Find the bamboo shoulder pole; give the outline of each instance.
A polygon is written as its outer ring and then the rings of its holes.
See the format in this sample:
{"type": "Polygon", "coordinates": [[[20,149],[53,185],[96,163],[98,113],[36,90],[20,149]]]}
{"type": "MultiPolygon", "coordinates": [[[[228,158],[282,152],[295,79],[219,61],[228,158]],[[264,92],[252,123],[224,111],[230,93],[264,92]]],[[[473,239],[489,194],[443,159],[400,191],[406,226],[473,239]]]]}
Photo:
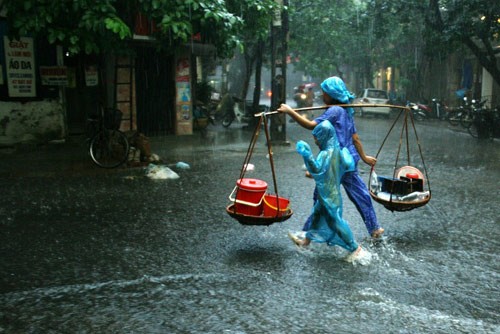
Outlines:
{"type": "MultiPolygon", "coordinates": [[[[325,109],[333,106],[348,107],[386,107],[404,109],[411,109],[407,106],[394,105],[386,104],[336,104],[332,105],[327,105],[311,107],[297,108],[293,108],[293,110],[298,111],[296,112],[314,110],[325,109]]],[[[277,111],[271,111],[267,112],[264,112],[258,113],[253,116],[257,117],[260,117],[264,115],[270,115],[280,113],[277,111]]]]}

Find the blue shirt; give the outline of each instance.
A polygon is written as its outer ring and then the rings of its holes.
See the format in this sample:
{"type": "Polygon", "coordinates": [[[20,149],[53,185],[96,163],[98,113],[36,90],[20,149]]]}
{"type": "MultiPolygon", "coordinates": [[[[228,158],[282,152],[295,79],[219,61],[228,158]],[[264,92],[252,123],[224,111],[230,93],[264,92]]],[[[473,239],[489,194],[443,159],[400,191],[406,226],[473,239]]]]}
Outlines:
{"type": "Polygon", "coordinates": [[[359,161],[360,157],[351,137],[357,132],[355,126],[353,118],[348,114],[344,108],[337,106],[332,106],[314,120],[318,124],[325,120],[329,120],[332,125],[334,126],[341,149],[346,146],[353,157],[353,158],[356,163],[359,161]]]}

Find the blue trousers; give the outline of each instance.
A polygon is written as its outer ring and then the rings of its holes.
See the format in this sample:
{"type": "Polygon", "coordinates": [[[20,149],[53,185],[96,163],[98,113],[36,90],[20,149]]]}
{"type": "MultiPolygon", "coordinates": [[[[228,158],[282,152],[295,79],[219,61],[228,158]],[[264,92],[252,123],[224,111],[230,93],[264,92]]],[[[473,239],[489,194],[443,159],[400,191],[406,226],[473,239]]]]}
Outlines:
{"type": "MultiPolygon", "coordinates": [[[[356,169],[354,172],[346,172],[343,176],[341,182],[350,200],[354,204],[361,216],[365,224],[367,230],[370,235],[374,231],[380,228],[377,219],[369,192],[365,184],[356,169]]],[[[310,215],[303,226],[303,231],[308,231],[310,228],[312,220],[310,215]]],[[[315,187],[313,198],[315,204],[317,200],[317,190],[315,187]]]]}

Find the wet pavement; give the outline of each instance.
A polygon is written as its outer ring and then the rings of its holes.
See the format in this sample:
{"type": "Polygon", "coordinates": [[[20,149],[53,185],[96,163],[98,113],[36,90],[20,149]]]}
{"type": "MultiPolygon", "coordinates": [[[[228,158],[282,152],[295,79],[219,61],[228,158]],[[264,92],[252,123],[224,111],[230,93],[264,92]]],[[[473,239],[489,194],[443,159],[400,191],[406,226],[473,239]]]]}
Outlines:
{"type": "MultiPolygon", "coordinates": [[[[312,205],[313,181],[304,177],[301,158],[294,151],[295,140],[303,139],[312,144],[311,134],[294,123],[286,123],[290,146],[272,146],[279,194],[290,199],[294,215],[289,220],[266,227],[241,225],[225,213],[229,194],[235,186],[252,134],[235,123],[228,129],[210,127],[207,135],[152,137],[152,150],[181,177],[175,180],[151,180],[143,167],[104,170],[94,166],[86,154],[84,141],[72,137],[68,142],[12,151],[0,149],[0,181],[2,192],[0,203],[0,333],[297,333],[303,331],[314,333],[451,333],[500,333],[499,309],[498,208],[500,173],[500,141],[479,141],[444,122],[426,121],[416,125],[431,183],[432,199],[426,206],[406,213],[391,212],[375,202],[377,217],[386,230],[384,240],[375,242],[370,239],[354,207],[344,195],[344,217],[349,223],[357,240],[373,256],[366,266],[344,262],[345,251],[316,244],[308,251],[298,251],[287,237],[287,232],[300,229],[312,205]],[[187,170],[175,168],[177,161],[191,165],[187,170]]],[[[356,123],[366,151],[374,156],[385,136],[392,120],[361,117],[356,123]]],[[[266,180],[273,189],[264,133],[261,133],[251,160],[256,169],[245,176],[266,180]]],[[[391,137],[388,152],[382,151],[376,168],[391,168],[396,140],[391,137]]],[[[360,164],[361,176],[367,181],[369,169],[360,164]]],[[[412,151],[409,157],[418,164],[418,150],[412,151]]]]}

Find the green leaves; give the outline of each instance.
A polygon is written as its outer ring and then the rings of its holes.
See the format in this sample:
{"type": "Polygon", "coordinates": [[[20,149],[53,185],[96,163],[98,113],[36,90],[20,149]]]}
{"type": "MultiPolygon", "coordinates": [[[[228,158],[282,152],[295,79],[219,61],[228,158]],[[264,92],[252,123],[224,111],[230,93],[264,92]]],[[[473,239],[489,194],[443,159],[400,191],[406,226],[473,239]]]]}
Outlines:
{"type": "Polygon", "coordinates": [[[66,35],[64,31],[55,29],[49,29],[49,32],[47,37],[50,43],[53,44],[59,42],[64,41],[66,35]]]}
{"type": "MultiPolygon", "coordinates": [[[[300,55],[301,62],[295,68],[304,69],[313,76],[322,76],[332,70],[332,66],[342,66],[356,69],[367,81],[371,81],[373,69],[390,66],[396,66],[400,69],[415,67],[415,63],[420,61],[423,56],[429,57],[446,56],[457,49],[457,43],[467,39],[478,41],[482,39],[494,41],[500,32],[500,25],[497,21],[500,15],[500,7],[487,0],[407,0],[403,2],[399,0],[306,0],[299,2],[295,1],[291,3],[290,16],[290,38],[289,52],[300,55]]],[[[481,45],[486,50],[489,45],[481,45]]]]}
{"type": "Polygon", "coordinates": [[[114,33],[119,35],[120,39],[124,39],[131,36],[131,32],[128,26],[119,18],[115,16],[116,17],[109,17],[104,20],[105,25],[107,29],[111,30],[114,33]]]}
{"type": "Polygon", "coordinates": [[[218,54],[223,54],[245,41],[252,43],[258,37],[267,36],[272,12],[277,5],[273,0],[102,0],[98,1],[84,0],[2,0],[2,4],[8,13],[16,13],[7,16],[11,35],[31,35],[46,38],[51,43],[67,46],[73,53],[83,52],[88,53],[113,50],[118,46],[129,47],[124,41],[131,37],[137,13],[142,13],[150,22],[154,21],[158,29],[154,34],[157,39],[166,41],[165,45],[173,45],[187,42],[195,32],[203,32],[204,41],[212,43],[218,48],[218,54]]]}
{"type": "Polygon", "coordinates": [[[117,14],[117,10],[112,4],[117,2],[112,0],[102,1],[74,0],[69,1],[55,0],[4,0],[3,5],[7,12],[10,35],[17,36],[31,35],[46,38],[51,43],[65,46],[73,53],[83,52],[88,53],[94,53],[113,48],[121,41],[131,36],[130,28],[117,14]],[[8,14],[15,13],[15,15],[8,14]]]}

